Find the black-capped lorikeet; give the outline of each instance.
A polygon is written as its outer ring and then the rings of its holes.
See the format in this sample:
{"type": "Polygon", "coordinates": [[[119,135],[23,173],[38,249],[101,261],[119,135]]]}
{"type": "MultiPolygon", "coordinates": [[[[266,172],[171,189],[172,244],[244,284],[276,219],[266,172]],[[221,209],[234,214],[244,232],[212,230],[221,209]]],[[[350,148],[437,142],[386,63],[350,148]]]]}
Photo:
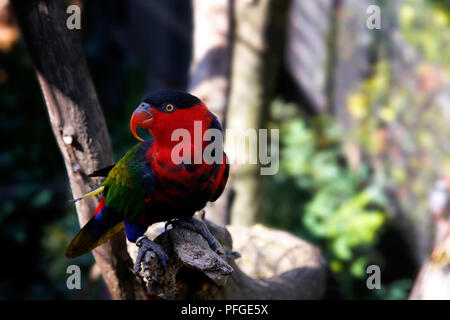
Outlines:
{"type": "MultiPolygon", "coordinates": [[[[105,242],[116,233],[125,228],[127,239],[140,247],[134,268],[137,274],[140,274],[142,260],[146,251],[151,250],[157,255],[163,268],[167,266],[168,257],[162,248],[144,235],[149,225],[157,222],[168,221],[173,225],[191,229],[201,233],[215,251],[216,245],[214,239],[202,222],[192,218],[195,212],[204,208],[208,201],[214,201],[221,195],[228,179],[229,167],[223,148],[214,149],[212,156],[222,161],[206,161],[202,158],[198,162],[194,157],[205,150],[210,142],[202,138],[208,129],[222,130],[219,120],[211,113],[203,102],[194,96],[184,92],[171,90],[165,90],[148,95],[140,104],[131,117],[130,128],[135,137],[142,141],[130,150],[113,166],[96,171],[93,176],[106,176],[106,180],[97,188],[75,201],[101,193],[105,196],[99,204],[92,218],[79,232],[72,241],[66,251],[66,256],[72,258],[85,254],[105,242]],[[172,135],[177,129],[183,133],[189,133],[192,140],[178,154],[184,156],[181,162],[174,158],[173,150],[181,141],[172,135]],[[144,142],[136,133],[136,127],[147,129],[153,137],[144,142]],[[199,143],[194,140],[196,134],[201,135],[199,143]]],[[[208,140],[214,141],[215,137],[208,140]]],[[[223,137],[219,143],[223,143],[223,137]]]]}

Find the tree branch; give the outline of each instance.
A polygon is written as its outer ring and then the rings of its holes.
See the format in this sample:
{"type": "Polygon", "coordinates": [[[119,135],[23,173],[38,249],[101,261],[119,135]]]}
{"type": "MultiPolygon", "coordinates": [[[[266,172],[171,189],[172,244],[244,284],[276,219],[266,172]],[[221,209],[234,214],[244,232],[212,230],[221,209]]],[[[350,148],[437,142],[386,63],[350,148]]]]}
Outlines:
{"type": "MultiPolygon", "coordinates": [[[[13,0],[12,3],[23,35],[34,63],[37,75],[46,103],[53,131],[63,156],[74,198],[79,197],[101,182],[88,179],[87,174],[95,170],[112,164],[114,159],[105,121],[87,66],[81,44],[79,31],[67,29],[64,1],[55,0],[41,1],[27,1],[13,0]]],[[[112,296],[115,299],[145,298],[143,290],[131,271],[131,260],[125,249],[124,233],[120,233],[109,242],[94,250],[94,256],[112,296]]],[[[92,198],[77,203],[78,216],[81,227],[90,219],[98,203],[98,199],[92,198]]]]}
{"type": "MultiPolygon", "coordinates": [[[[322,299],[328,294],[329,275],[327,264],[317,249],[304,241],[286,232],[269,229],[260,226],[248,227],[229,226],[230,232],[225,228],[203,220],[219,244],[219,254],[212,251],[205,240],[197,233],[186,229],[176,228],[162,232],[165,224],[154,224],[147,232],[147,236],[162,246],[169,256],[168,270],[163,275],[158,262],[153,253],[147,252],[143,265],[143,271],[147,281],[147,293],[151,296],[166,299],[322,299]],[[235,259],[240,256],[233,249],[232,237],[237,239],[235,249],[242,251],[242,257],[235,263],[235,259]],[[245,263],[250,260],[251,266],[245,263]]],[[[137,255],[137,247],[132,243],[128,243],[128,249],[134,260],[137,255]]]]}

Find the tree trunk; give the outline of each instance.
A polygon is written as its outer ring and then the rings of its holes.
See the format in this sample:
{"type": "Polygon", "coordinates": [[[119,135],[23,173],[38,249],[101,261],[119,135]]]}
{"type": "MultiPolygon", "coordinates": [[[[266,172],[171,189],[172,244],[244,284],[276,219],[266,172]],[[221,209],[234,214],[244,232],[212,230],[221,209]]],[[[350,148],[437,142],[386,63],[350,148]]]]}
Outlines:
{"type": "Polygon", "coordinates": [[[222,124],[224,124],[228,97],[230,66],[230,9],[228,0],[217,0],[207,1],[193,0],[194,25],[193,48],[193,59],[190,74],[189,90],[205,102],[213,113],[218,117],[222,124]]]}
{"type": "MultiPolygon", "coordinates": [[[[42,1],[27,1],[13,0],[12,3],[34,64],[39,82],[44,96],[52,127],[59,147],[63,156],[74,198],[79,197],[101,182],[96,179],[89,179],[87,175],[97,169],[105,167],[114,163],[112,150],[103,114],[97,98],[94,86],[90,77],[79,37],[79,31],[66,28],[66,9],[63,1],[54,0],[42,1]]],[[[132,262],[126,250],[124,232],[112,237],[112,240],[94,250],[93,254],[113,299],[125,299],[144,298],[145,294],[131,270],[132,262]]],[[[91,217],[98,203],[98,199],[90,198],[76,204],[80,225],[83,226],[91,217]]]]}
{"type": "MultiPolygon", "coordinates": [[[[289,1],[261,0],[257,1],[233,1],[233,16],[234,22],[230,98],[226,121],[227,128],[236,132],[249,129],[256,130],[264,126],[268,107],[273,97],[280,63],[279,58],[282,47],[286,13],[289,1]]],[[[254,164],[237,164],[232,162],[231,173],[231,185],[233,197],[233,202],[231,208],[231,223],[239,225],[250,225],[259,220],[262,189],[262,181],[259,170],[259,166],[254,164]]],[[[246,143],[247,150],[257,150],[258,141],[246,143]]],[[[233,142],[226,136],[226,145],[230,146],[233,142]]],[[[238,155],[231,155],[232,158],[238,155]]]]}
{"type": "MultiPolygon", "coordinates": [[[[204,101],[211,111],[218,117],[224,128],[226,127],[225,118],[227,109],[230,79],[230,26],[231,22],[230,15],[230,6],[228,0],[211,0],[209,1],[193,0],[194,19],[193,60],[191,65],[190,80],[188,90],[204,101]]],[[[222,195],[216,202],[208,204],[209,219],[217,224],[224,225],[229,222],[230,189],[228,183],[222,195]]]]}

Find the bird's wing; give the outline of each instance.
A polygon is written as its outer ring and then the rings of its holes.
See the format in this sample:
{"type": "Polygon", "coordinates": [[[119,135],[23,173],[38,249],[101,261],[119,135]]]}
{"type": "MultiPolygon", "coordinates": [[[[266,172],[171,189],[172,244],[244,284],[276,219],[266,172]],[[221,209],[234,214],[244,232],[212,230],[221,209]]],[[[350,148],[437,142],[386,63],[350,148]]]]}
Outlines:
{"type": "Polygon", "coordinates": [[[150,165],[148,164],[146,156],[153,145],[153,140],[148,140],[137,145],[125,154],[110,171],[107,178],[104,183],[106,194],[106,205],[113,208],[123,216],[131,221],[143,212],[154,189],[156,182],[156,178],[150,165]]]}
{"type": "Polygon", "coordinates": [[[109,208],[105,207],[105,202],[103,199],[99,204],[94,215],[82,229],[77,234],[73,239],[66,250],[66,257],[73,258],[87,253],[105,242],[124,227],[123,219],[109,208]]]}
{"type": "Polygon", "coordinates": [[[146,203],[146,199],[152,194],[155,184],[155,177],[151,169],[146,160],[146,155],[151,147],[153,141],[146,141],[135,146],[110,170],[107,178],[102,186],[89,193],[88,196],[95,193],[100,189],[106,193],[105,199],[100,202],[94,215],[84,227],[79,231],[70,244],[66,251],[66,256],[70,258],[77,257],[90,251],[105,242],[124,227],[124,218],[131,221],[144,210],[146,203]]]}
{"type": "Polygon", "coordinates": [[[210,200],[212,202],[216,201],[221,195],[222,194],[227,182],[229,175],[229,166],[225,152],[223,157],[224,161],[220,168],[220,169],[216,177],[215,176],[215,181],[213,185],[213,192],[212,196],[210,200]]]}

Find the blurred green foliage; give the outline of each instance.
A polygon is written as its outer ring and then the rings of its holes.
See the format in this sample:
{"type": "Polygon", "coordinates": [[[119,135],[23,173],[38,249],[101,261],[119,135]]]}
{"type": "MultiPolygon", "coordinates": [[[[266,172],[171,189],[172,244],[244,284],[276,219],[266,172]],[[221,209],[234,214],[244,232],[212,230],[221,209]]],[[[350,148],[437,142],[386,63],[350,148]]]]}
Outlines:
{"type": "Polygon", "coordinates": [[[428,61],[439,65],[445,68],[448,74],[450,72],[450,58],[448,52],[450,52],[450,0],[434,0],[430,1],[418,0],[404,0],[400,9],[399,16],[401,32],[405,39],[421,52],[428,61]]]}
{"type": "Polygon", "coordinates": [[[417,249],[412,247],[418,243],[406,245],[395,235],[398,231],[392,223],[393,208],[385,196],[387,189],[394,190],[400,208],[408,213],[411,223],[423,230],[411,230],[412,237],[423,232],[431,239],[428,227],[424,223],[428,214],[428,191],[436,178],[450,173],[450,162],[447,139],[450,134],[448,124],[449,110],[445,108],[445,96],[440,99],[439,92],[448,82],[450,62],[449,51],[450,40],[449,15],[450,1],[433,1],[405,0],[399,10],[400,32],[406,41],[405,52],[415,52],[405,59],[413,59],[412,68],[398,69],[398,61],[390,55],[392,44],[384,38],[379,44],[376,62],[368,76],[355,87],[348,97],[346,119],[338,119],[327,116],[311,117],[299,112],[296,106],[277,101],[272,105],[272,127],[281,129],[281,163],[279,175],[268,178],[268,192],[272,197],[266,197],[265,222],[270,225],[289,230],[319,245],[323,249],[345,298],[406,299],[417,269],[411,259],[404,251],[417,249]],[[384,275],[382,290],[361,290],[365,286],[366,266],[373,263],[381,265],[384,275]],[[405,262],[403,268],[398,266],[403,258],[405,262]]]}
{"type": "Polygon", "coordinates": [[[357,144],[366,162],[370,160],[375,180],[384,186],[392,198],[390,211],[398,218],[396,223],[402,223],[403,232],[416,261],[420,261],[427,257],[431,249],[433,236],[433,222],[430,218],[429,197],[436,180],[450,174],[450,146],[448,138],[450,134],[450,97],[447,92],[450,81],[450,57],[447,53],[450,48],[450,23],[448,10],[450,1],[427,1],[405,0],[399,8],[399,16],[400,34],[393,39],[400,40],[394,45],[388,37],[380,40],[377,58],[368,77],[356,85],[348,97],[346,126],[347,134],[344,140],[357,144]]]}
{"type": "Polygon", "coordinates": [[[320,245],[329,261],[347,297],[352,297],[352,286],[366,275],[366,267],[369,263],[381,229],[386,220],[386,214],[384,210],[386,203],[381,186],[372,182],[368,165],[364,164],[358,169],[350,168],[346,163],[342,142],[345,134],[335,121],[325,116],[305,120],[293,105],[275,101],[272,106],[272,127],[280,129],[281,148],[280,161],[280,173],[269,177],[268,190],[270,197],[266,197],[265,214],[264,219],[267,224],[289,230],[320,245]]]}

